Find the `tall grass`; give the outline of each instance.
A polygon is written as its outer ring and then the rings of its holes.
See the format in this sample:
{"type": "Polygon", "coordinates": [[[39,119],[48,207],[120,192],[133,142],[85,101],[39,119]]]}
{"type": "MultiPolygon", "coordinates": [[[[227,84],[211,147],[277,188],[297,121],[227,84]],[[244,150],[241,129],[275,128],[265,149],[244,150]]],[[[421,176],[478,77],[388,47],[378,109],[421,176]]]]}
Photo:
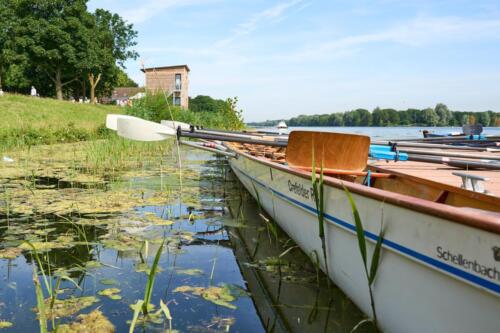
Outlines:
{"type": "Polygon", "coordinates": [[[154,284],[158,266],[161,255],[164,245],[164,241],[163,241],[158,250],[156,254],[150,271],[148,277],[147,285],[146,286],[144,298],[144,302],[142,306],[142,310],[145,316],[146,315],[148,314],[148,306],[150,303],[152,295],[152,292],[154,284]]]}
{"type": "MultiPolygon", "coordinates": [[[[323,257],[325,265],[326,274],[329,275],[329,269],[326,246],[325,231],[324,206],[324,192],[323,169],[323,159],[321,165],[320,175],[319,179],[316,175],[316,167],[315,150],[313,145],[312,158],[312,167],[311,180],[313,188],[314,198],[317,211],[319,237],[321,240],[323,257]]],[[[330,288],[330,279],[328,279],[328,288],[330,288]]]]}
{"type": "Polygon", "coordinates": [[[124,139],[113,134],[106,140],[100,140],[91,142],[87,144],[84,153],[85,155],[81,165],[79,167],[84,169],[85,173],[97,175],[107,175],[113,177],[117,172],[134,168],[141,168],[144,164],[146,160],[151,160],[151,158],[162,160],[167,152],[171,151],[172,145],[172,141],[154,142],[140,142],[124,139]]]}
{"type": "Polygon", "coordinates": [[[375,303],[373,295],[373,284],[375,280],[379,265],[384,234],[383,223],[381,226],[377,241],[371,260],[370,270],[368,269],[366,240],[363,226],[357,206],[348,189],[344,187],[344,189],[350,203],[356,227],[356,233],[360,252],[362,259],[365,272],[367,278],[374,324],[378,329],[378,322],[375,303]]]}

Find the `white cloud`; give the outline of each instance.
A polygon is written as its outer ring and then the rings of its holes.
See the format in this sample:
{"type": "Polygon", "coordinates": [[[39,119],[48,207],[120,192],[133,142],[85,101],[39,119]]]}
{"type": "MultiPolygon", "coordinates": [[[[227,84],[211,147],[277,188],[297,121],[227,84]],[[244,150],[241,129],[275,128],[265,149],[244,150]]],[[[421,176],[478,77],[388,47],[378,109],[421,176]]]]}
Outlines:
{"type": "MultiPolygon", "coordinates": [[[[123,0],[118,1],[114,0],[108,0],[105,6],[120,14],[123,18],[129,22],[136,24],[142,23],[160,14],[166,10],[171,8],[184,6],[199,5],[207,4],[219,1],[220,0],[145,0],[138,2],[133,1],[131,5],[126,5],[123,0]]],[[[97,5],[95,0],[93,6],[97,5]]]]}
{"type": "Polygon", "coordinates": [[[304,4],[304,0],[293,0],[286,2],[282,2],[275,5],[267,8],[251,16],[246,20],[241,23],[233,30],[232,35],[226,38],[220,40],[215,43],[215,47],[220,47],[228,45],[239,37],[250,33],[257,29],[260,25],[270,21],[276,20],[280,20],[285,13],[290,9],[302,3],[301,9],[305,8],[308,4],[304,4]]]}
{"type": "Polygon", "coordinates": [[[353,50],[362,48],[365,44],[385,42],[394,43],[415,47],[426,45],[452,41],[471,41],[489,38],[493,38],[498,39],[500,35],[500,19],[469,19],[457,17],[419,17],[407,23],[399,24],[385,30],[379,32],[349,36],[313,45],[307,45],[297,52],[287,55],[279,56],[280,59],[284,59],[302,61],[334,56],[344,54],[350,54],[353,50]]]}

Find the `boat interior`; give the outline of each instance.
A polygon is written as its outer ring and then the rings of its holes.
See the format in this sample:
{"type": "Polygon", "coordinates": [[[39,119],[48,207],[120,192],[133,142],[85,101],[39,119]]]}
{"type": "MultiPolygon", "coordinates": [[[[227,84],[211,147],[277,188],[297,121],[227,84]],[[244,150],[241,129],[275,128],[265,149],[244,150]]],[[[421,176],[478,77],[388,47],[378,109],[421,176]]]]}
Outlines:
{"type": "MultiPolygon", "coordinates": [[[[330,177],[352,182],[379,189],[456,207],[465,207],[493,212],[500,212],[500,171],[492,170],[466,170],[449,165],[409,161],[400,161],[366,160],[362,170],[348,170],[330,167],[326,158],[322,170],[325,177],[330,177]]],[[[263,160],[293,169],[312,171],[312,165],[309,158],[309,167],[290,165],[290,158],[287,158],[287,148],[243,143],[228,143],[229,147],[236,152],[250,155],[263,160]]],[[[320,173],[321,168],[316,167],[316,173],[320,173]]]]}

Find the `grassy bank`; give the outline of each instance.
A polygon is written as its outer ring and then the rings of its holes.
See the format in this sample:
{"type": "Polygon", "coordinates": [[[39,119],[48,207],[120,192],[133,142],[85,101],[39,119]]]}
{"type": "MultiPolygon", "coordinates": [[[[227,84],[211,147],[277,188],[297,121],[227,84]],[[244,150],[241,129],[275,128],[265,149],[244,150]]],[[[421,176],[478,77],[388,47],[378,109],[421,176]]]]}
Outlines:
{"type": "Polygon", "coordinates": [[[33,98],[29,96],[7,94],[0,97],[0,140],[0,150],[12,149],[41,144],[46,144],[81,141],[104,137],[108,134],[104,126],[107,113],[123,113],[122,109],[115,106],[81,104],[45,98],[33,98]]]}

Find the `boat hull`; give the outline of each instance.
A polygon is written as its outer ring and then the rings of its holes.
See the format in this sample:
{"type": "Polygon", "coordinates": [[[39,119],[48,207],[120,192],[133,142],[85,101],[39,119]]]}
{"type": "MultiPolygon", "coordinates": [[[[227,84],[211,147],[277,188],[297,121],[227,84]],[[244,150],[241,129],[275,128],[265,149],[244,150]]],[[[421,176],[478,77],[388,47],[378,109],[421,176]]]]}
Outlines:
{"type": "MultiPolygon", "coordinates": [[[[372,254],[382,224],[385,234],[379,269],[373,288],[379,327],[386,332],[485,332],[496,331],[500,325],[500,259],[496,250],[500,245],[500,237],[497,233],[477,228],[380,199],[352,192],[364,226],[369,259],[372,254]]],[[[312,195],[310,178],[263,161],[245,154],[239,154],[237,158],[230,160],[231,168],[244,186],[286,233],[311,257],[318,255],[322,269],[326,271],[322,253],[321,241],[318,235],[317,213],[312,195]]],[[[367,280],[360,253],[351,208],[342,186],[325,185],[325,230],[329,276],[358,306],[365,313],[372,316],[367,280]]]]}

